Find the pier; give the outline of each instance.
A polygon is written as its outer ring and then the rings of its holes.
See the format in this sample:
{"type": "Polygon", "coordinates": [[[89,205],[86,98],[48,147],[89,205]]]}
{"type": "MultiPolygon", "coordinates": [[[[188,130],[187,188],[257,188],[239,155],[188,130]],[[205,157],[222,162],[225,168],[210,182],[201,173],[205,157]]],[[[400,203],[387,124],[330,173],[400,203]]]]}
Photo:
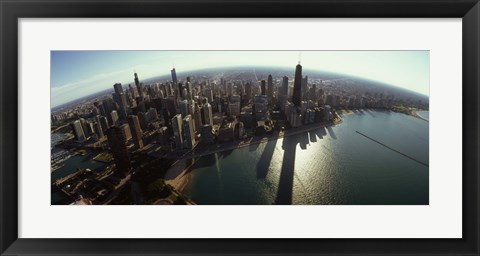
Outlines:
{"type": "Polygon", "coordinates": [[[355,131],[359,134],[381,145],[401,155],[410,159],[427,167],[429,167],[429,165],[428,164],[421,161],[403,153],[395,149],[388,146],[383,143],[372,138],[358,131],[355,131]]]}

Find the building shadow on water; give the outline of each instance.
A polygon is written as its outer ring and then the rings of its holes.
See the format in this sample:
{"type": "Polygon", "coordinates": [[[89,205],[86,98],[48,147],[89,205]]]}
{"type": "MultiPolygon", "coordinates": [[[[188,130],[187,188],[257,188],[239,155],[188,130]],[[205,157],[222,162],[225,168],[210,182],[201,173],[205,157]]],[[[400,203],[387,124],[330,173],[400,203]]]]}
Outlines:
{"type": "Polygon", "coordinates": [[[366,108],[364,112],[365,112],[371,116],[375,118],[376,118],[376,117],[370,109],[366,108]]]}
{"type": "Polygon", "coordinates": [[[311,143],[315,143],[317,142],[317,138],[316,134],[314,130],[310,131],[309,130],[309,135],[310,141],[311,143]]]}
{"type": "Polygon", "coordinates": [[[256,151],[259,146],[259,143],[253,143],[249,145],[249,152],[251,152],[256,151]]]}
{"type": "Polygon", "coordinates": [[[285,137],[283,141],[282,148],[284,151],[282,164],[277,194],[275,204],[282,205],[288,205],[292,204],[293,190],[294,173],[296,153],[296,148],[298,143],[302,147],[303,143],[306,149],[306,143],[308,143],[308,133],[304,133],[297,136],[291,136],[285,137]]]}
{"type": "Polygon", "coordinates": [[[314,130],[314,131],[316,135],[319,139],[323,139],[323,137],[327,135],[327,133],[325,127],[321,126],[323,127],[321,127],[318,129],[314,130]]]}
{"type": "Polygon", "coordinates": [[[272,140],[269,140],[266,145],[258,162],[257,163],[257,168],[256,166],[257,172],[257,178],[265,178],[267,175],[272,158],[273,154],[274,153],[277,141],[276,139],[272,140]]]}
{"type": "Polygon", "coordinates": [[[355,115],[365,115],[364,111],[361,109],[354,109],[352,110],[355,115]]]}
{"type": "Polygon", "coordinates": [[[334,139],[337,139],[336,135],[331,126],[329,126],[327,127],[329,135],[334,139]]]}
{"type": "Polygon", "coordinates": [[[211,154],[199,157],[200,158],[190,159],[190,161],[186,164],[191,167],[187,169],[186,173],[190,173],[192,170],[201,169],[199,168],[209,167],[215,165],[217,161],[217,157],[215,156],[215,152],[214,154],[211,154]]]}
{"type": "Polygon", "coordinates": [[[219,152],[217,153],[220,158],[224,158],[231,154],[231,152],[232,154],[234,150],[232,149],[233,150],[228,150],[219,152]]]}

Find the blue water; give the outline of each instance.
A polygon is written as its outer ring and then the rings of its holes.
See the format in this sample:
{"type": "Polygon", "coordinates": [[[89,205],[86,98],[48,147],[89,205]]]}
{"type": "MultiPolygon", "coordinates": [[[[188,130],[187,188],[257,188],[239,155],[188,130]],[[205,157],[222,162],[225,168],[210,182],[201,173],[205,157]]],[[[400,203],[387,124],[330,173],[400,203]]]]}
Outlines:
{"type": "Polygon", "coordinates": [[[424,205],[429,203],[429,137],[428,122],[405,114],[383,111],[363,110],[343,116],[343,123],[337,125],[308,132],[234,150],[202,157],[189,169],[189,181],[183,192],[199,204],[251,205],[258,204],[336,204],[353,205],[420,204],[424,205]],[[358,134],[356,130],[400,152],[418,160],[417,162],[358,134]]]}

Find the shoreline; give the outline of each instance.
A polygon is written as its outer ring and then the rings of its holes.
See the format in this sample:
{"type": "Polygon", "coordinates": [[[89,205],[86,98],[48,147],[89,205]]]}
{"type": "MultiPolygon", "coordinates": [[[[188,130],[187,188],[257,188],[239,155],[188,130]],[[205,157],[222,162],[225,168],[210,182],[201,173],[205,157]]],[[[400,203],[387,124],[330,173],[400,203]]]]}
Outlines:
{"type": "Polygon", "coordinates": [[[417,112],[422,111],[426,111],[424,110],[420,110],[418,111],[413,111],[412,110],[411,115],[424,121],[429,122],[429,119],[427,119],[418,114],[417,112]]]}
{"type": "Polygon", "coordinates": [[[247,142],[241,142],[236,145],[231,145],[226,147],[213,149],[209,150],[209,151],[191,155],[192,152],[187,153],[177,160],[177,162],[168,169],[165,175],[165,183],[171,185],[178,191],[182,193],[189,181],[187,173],[190,169],[191,166],[195,164],[198,160],[204,156],[210,155],[222,152],[236,149],[258,144],[280,139],[286,137],[295,135],[317,129],[336,125],[341,124],[343,121],[340,117],[339,120],[325,123],[312,124],[307,126],[300,127],[291,129],[290,132],[278,132],[277,136],[271,135],[260,139],[254,140],[254,137],[247,142]],[[187,167],[186,160],[193,159],[191,163],[187,167]]]}

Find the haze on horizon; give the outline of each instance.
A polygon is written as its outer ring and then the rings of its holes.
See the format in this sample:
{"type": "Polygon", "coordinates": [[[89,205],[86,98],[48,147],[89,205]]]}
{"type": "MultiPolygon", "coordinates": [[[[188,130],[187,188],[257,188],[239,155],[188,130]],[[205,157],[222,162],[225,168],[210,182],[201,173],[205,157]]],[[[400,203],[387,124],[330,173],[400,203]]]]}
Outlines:
{"type": "Polygon", "coordinates": [[[183,74],[190,71],[212,68],[234,67],[238,66],[267,67],[290,67],[293,74],[300,57],[303,69],[323,71],[354,76],[381,82],[416,92],[425,95],[429,96],[429,51],[301,51],[301,57],[298,51],[51,51],[51,107],[55,107],[74,100],[112,87],[114,83],[133,84],[133,72],[137,72],[141,81],[150,78],[170,74],[170,70],[175,67],[179,79],[183,79],[183,74]]]}

